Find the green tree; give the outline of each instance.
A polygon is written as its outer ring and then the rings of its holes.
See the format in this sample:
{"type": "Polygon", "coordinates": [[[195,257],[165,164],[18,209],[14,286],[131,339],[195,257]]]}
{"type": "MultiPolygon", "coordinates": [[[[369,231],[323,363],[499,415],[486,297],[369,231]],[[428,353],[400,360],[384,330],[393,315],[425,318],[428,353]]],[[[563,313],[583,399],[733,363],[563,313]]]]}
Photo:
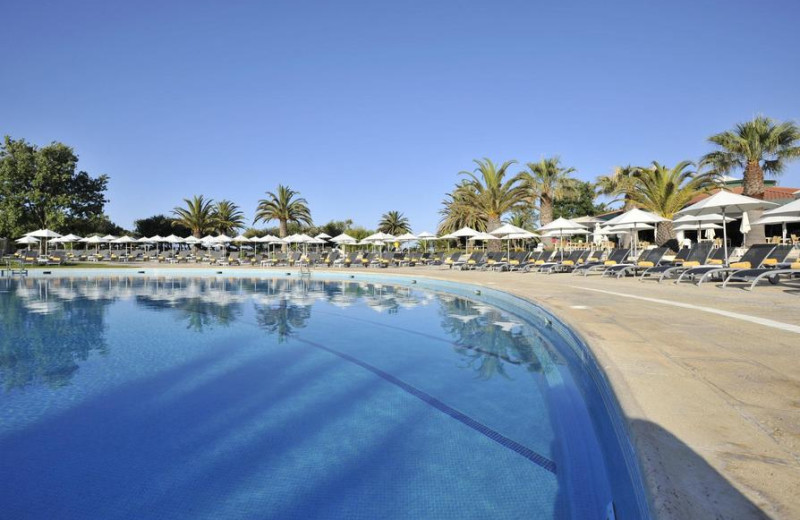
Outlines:
{"type": "Polygon", "coordinates": [[[537,163],[527,163],[527,170],[521,174],[530,199],[538,201],[540,220],[540,225],[544,226],[553,220],[554,201],[572,196],[574,191],[575,181],[570,176],[576,169],[561,166],[559,157],[544,158],[537,163]]]}
{"type": "Polygon", "coordinates": [[[479,231],[485,231],[487,226],[486,214],[478,207],[476,199],[478,195],[468,181],[464,180],[451,191],[442,202],[443,207],[439,211],[441,218],[437,231],[439,235],[447,234],[467,226],[479,231]]]}
{"type": "Polygon", "coordinates": [[[538,219],[538,214],[531,206],[521,206],[512,210],[508,222],[514,226],[528,230],[533,230],[538,219]]]}
{"type": "Polygon", "coordinates": [[[378,225],[378,231],[397,236],[405,233],[409,233],[411,229],[409,221],[400,211],[390,211],[382,215],[381,219],[378,225]]]}
{"type": "Polygon", "coordinates": [[[279,185],[277,189],[277,193],[267,192],[267,198],[259,201],[255,215],[254,224],[260,221],[268,222],[272,220],[278,220],[279,224],[279,237],[283,238],[287,236],[287,224],[292,223],[309,226],[313,225],[313,223],[306,199],[298,197],[299,193],[284,185],[279,185]]]}
{"type": "Polygon", "coordinates": [[[574,180],[571,192],[566,196],[555,200],[553,204],[553,216],[556,218],[562,217],[567,218],[574,218],[589,215],[594,215],[596,210],[594,202],[595,196],[595,189],[593,183],[578,180],[574,180]]]}
{"type": "Polygon", "coordinates": [[[180,235],[186,235],[190,234],[190,230],[179,224],[175,223],[174,219],[161,214],[134,221],[134,229],[136,234],[143,237],[149,237],[157,235],[163,236],[167,236],[173,233],[180,235]]]}
{"type": "Polygon", "coordinates": [[[213,217],[215,230],[219,233],[229,235],[235,235],[238,230],[245,227],[245,223],[244,214],[236,204],[228,200],[220,200],[214,207],[213,217]]]}
{"type": "Polygon", "coordinates": [[[353,226],[353,222],[350,218],[342,221],[332,220],[325,224],[319,227],[318,232],[326,233],[332,237],[337,236],[345,232],[353,226]]]}
{"type": "Polygon", "coordinates": [[[697,195],[712,186],[714,178],[711,174],[698,174],[690,169],[694,164],[690,161],[684,161],[671,168],[654,161],[649,168],[640,168],[634,176],[634,185],[630,194],[632,202],[637,206],[669,220],[657,225],[656,243],[662,245],[675,237],[671,221],[677,212],[684,207],[697,195]]]}
{"type": "Polygon", "coordinates": [[[635,183],[634,176],[639,171],[640,167],[628,165],[615,168],[612,174],[598,177],[595,184],[597,194],[601,195],[617,197],[613,202],[619,200],[623,200],[623,211],[628,211],[634,207],[630,199],[630,194],[635,183]]]}
{"type": "Polygon", "coordinates": [[[14,140],[6,136],[0,148],[0,235],[17,236],[37,228],[48,228],[63,232],[68,225],[82,219],[89,219],[102,215],[106,201],[105,194],[109,178],[104,175],[94,178],[84,171],[76,171],[78,159],[72,148],[58,142],[39,148],[22,140],[14,140]]]}
{"type": "MultiPolygon", "coordinates": [[[[752,120],[738,124],[734,130],[724,132],[711,136],[708,140],[719,148],[702,157],[702,163],[711,166],[711,172],[717,175],[723,175],[735,170],[743,170],[743,195],[762,199],[765,189],[764,174],[777,175],[783,172],[787,163],[800,157],[800,128],[792,121],[779,123],[767,117],[758,116],[752,120]]],[[[763,225],[754,225],[746,237],[750,244],[763,242],[765,237],[763,225]]],[[[751,223],[760,217],[761,211],[749,212],[751,223]]]]}
{"type": "Polygon", "coordinates": [[[174,208],[172,213],[177,217],[172,225],[187,228],[196,238],[200,238],[204,235],[214,230],[215,226],[213,200],[209,199],[205,199],[203,195],[196,195],[191,199],[183,199],[187,206],[174,208]]]}

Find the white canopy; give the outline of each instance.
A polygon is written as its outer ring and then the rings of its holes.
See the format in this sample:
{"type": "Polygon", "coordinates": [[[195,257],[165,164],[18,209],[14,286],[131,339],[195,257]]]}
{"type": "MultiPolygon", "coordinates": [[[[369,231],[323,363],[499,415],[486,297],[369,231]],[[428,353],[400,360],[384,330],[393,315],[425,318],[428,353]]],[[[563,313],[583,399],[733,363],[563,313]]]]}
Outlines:
{"type": "Polygon", "coordinates": [[[120,244],[127,244],[132,243],[137,241],[132,237],[125,235],[123,236],[118,238],[111,241],[111,243],[120,244]]]}
{"type": "Polygon", "coordinates": [[[182,243],[184,239],[173,234],[171,234],[168,236],[163,238],[163,241],[169,243],[182,243]]]}
{"type": "Polygon", "coordinates": [[[146,237],[142,237],[138,239],[137,242],[142,243],[151,243],[154,241],[150,238],[146,237]]]}
{"type": "Polygon", "coordinates": [[[474,241],[479,240],[483,241],[492,240],[500,240],[500,238],[491,234],[487,233],[479,233],[467,239],[470,241],[474,241]]]}
{"type": "Polygon", "coordinates": [[[365,242],[390,241],[396,239],[393,235],[381,232],[377,232],[363,239],[364,243],[365,242]]]}
{"type": "Polygon", "coordinates": [[[654,226],[648,224],[642,223],[630,223],[626,224],[622,224],[610,225],[606,227],[614,231],[627,231],[634,230],[638,231],[645,230],[651,230],[655,229],[654,226]]]}
{"type": "Polygon", "coordinates": [[[29,233],[26,236],[37,238],[57,238],[63,236],[58,233],[48,229],[40,229],[29,233]]]}
{"type": "Polygon", "coordinates": [[[93,244],[98,244],[108,242],[108,240],[103,237],[97,236],[98,235],[94,235],[89,237],[81,239],[80,242],[84,243],[93,244]]]}
{"type": "Polygon", "coordinates": [[[354,244],[358,241],[355,238],[345,233],[341,233],[341,234],[331,239],[331,241],[340,244],[354,244]]]}
{"type": "Polygon", "coordinates": [[[164,241],[164,237],[162,237],[159,235],[155,235],[149,238],[150,243],[151,242],[158,243],[158,242],[162,242],[164,241]]]}
{"type": "Polygon", "coordinates": [[[505,224],[489,232],[489,233],[496,236],[502,236],[510,234],[526,233],[526,230],[516,226],[509,224],[505,224]]]}
{"type": "MultiPolygon", "coordinates": [[[[672,220],[677,224],[681,224],[703,222],[712,222],[716,223],[723,222],[723,219],[722,215],[718,213],[709,213],[711,214],[699,215],[692,215],[686,214],[672,220]]],[[[728,222],[735,220],[730,217],[726,217],[724,221],[728,222]]]]}
{"type": "Polygon", "coordinates": [[[405,233],[395,238],[396,241],[402,242],[418,240],[418,237],[411,233],[405,233]]]}
{"type": "Polygon", "coordinates": [[[523,230],[523,232],[519,233],[511,233],[506,235],[501,238],[504,240],[510,240],[525,239],[536,238],[537,236],[535,233],[523,230]]]}
{"type": "Polygon", "coordinates": [[[780,215],[793,215],[800,216],[800,199],[799,199],[786,204],[764,212],[763,215],[765,216],[780,215]]]}
{"type": "Polygon", "coordinates": [[[105,235],[107,236],[102,237],[104,240],[109,241],[109,242],[118,238],[117,236],[110,234],[105,235]]]}
{"type": "MultiPolygon", "coordinates": [[[[732,193],[732,192],[721,190],[716,193],[678,212],[680,214],[700,215],[721,212],[723,218],[728,214],[740,214],[746,211],[768,208],[776,204],[761,200],[732,193]]],[[[723,227],[723,245],[724,249],[725,265],[728,266],[727,227],[723,227]]]]}
{"type": "Polygon", "coordinates": [[[39,240],[38,239],[31,236],[23,236],[23,237],[16,240],[15,242],[18,244],[38,244],[39,240]]]}
{"type": "Polygon", "coordinates": [[[429,232],[425,231],[425,232],[420,233],[417,235],[418,239],[424,240],[431,239],[435,239],[436,237],[437,236],[429,232]]]}
{"type": "Polygon", "coordinates": [[[467,226],[465,226],[458,230],[445,236],[449,238],[454,238],[469,237],[477,235],[479,232],[467,226]]]}
{"type": "Polygon", "coordinates": [[[232,241],[231,237],[228,236],[224,234],[220,234],[219,236],[213,238],[213,241],[219,243],[228,243],[232,241]]]}
{"type": "Polygon", "coordinates": [[[610,226],[614,226],[626,224],[653,224],[670,220],[650,212],[642,210],[638,208],[634,208],[626,212],[605,222],[605,225],[610,226]]]}
{"type": "Polygon", "coordinates": [[[320,233],[313,238],[318,239],[322,239],[324,240],[331,239],[331,236],[325,233],[320,233]]]}
{"type": "Polygon", "coordinates": [[[82,237],[78,236],[74,234],[69,234],[56,239],[61,243],[70,243],[75,242],[81,240],[82,237]]]}
{"type": "Polygon", "coordinates": [[[698,216],[700,215],[718,213],[722,212],[722,216],[729,215],[737,215],[746,211],[761,209],[776,206],[776,204],[753,198],[733,193],[729,191],[721,190],[716,193],[694,204],[679,211],[678,213],[698,216]]]}
{"type": "Polygon", "coordinates": [[[713,229],[721,229],[722,225],[711,222],[703,222],[698,225],[691,224],[687,223],[677,225],[673,227],[673,231],[693,231],[713,229]]]}
{"type": "Polygon", "coordinates": [[[183,240],[183,242],[187,244],[196,244],[201,242],[201,239],[199,239],[192,235],[191,235],[183,240]]]}
{"type": "Polygon", "coordinates": [[[238,235],[232,239],[232,242],[243,243],[248,243],[254,241],[249,238],[241,234],[238,235]]]}

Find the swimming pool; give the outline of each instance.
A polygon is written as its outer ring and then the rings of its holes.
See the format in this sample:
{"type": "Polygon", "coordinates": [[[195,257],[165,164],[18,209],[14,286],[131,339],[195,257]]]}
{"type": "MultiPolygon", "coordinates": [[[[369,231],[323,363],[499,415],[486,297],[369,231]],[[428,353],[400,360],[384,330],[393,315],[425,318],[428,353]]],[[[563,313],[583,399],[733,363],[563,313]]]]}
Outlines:
{"type": "Polygon", "coordinates": [[[0,509],[11,518],[458,518],[605,518],[612,500],[619,519],[646,517],[639,479],[613,403],[585,350],[569,330],[537,307],[502,293],[443,282],[384,277],[328,275],[326,279],[232,273],[163,271],[0,280],[0,509]]]}

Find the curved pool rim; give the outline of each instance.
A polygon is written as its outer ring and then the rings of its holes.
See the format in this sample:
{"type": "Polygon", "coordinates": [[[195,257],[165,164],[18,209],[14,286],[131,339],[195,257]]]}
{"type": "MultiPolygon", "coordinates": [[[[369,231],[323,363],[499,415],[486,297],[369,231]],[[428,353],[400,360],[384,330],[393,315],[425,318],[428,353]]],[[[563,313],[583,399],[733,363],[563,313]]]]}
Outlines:
{"type": "Polygon", "coordinates": [[[412,274],[374,273],[357,270],[348,272],[336,271],[314,271],[302,273],[295,269],[279,268],[209,268],[153,267],[139,267],[106,269],[100,268],[41,269],[29,270],[26,278],[46,279],[65,278],[130,277],[169,277],[180,276],[190,278],[220,277],[225,278],[310,278],[318,280],[368,282],[413,287],[481,300],[488,304],[524,317],[532,323],[536,322],[556,332],[579,360],[581,367],[572,362],[573,368],[583,368],[597,391],[604,407],[603,414],[609,421],[624,461],[624,465],[633,487],[632,493],[635,498],[634,508],[642,519],[653,518],[638,457],[635,450],[629,428],[622,409],[605,372],[588,344],[579,333],[544,305],[532,299],[475,283],[447,280],[433,276],[429,273],[412,274]]]}

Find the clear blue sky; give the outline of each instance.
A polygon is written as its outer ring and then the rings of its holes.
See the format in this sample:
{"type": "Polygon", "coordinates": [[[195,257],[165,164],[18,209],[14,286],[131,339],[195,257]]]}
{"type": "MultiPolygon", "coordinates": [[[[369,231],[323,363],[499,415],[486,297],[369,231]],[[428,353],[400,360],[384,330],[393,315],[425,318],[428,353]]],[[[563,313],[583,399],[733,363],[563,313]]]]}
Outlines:
{"type": "MultiPolygon", "coordinates": [[[[441,199],[475,157],[529,161],[556,154],[588,181],[620,164],[671,163],[697,158],[710,149],[705,138],[760,113],[781,120],[800,120],[799,4],[796,0],[774,1],[510,1],[438,2],[426,1],[253,2],[6,2],[0,46],[0,133],[42,144],[57,140],[75,147],[83,170],[111,175],[107,214],[120,225],[130,228],[135,219],[168,212],[192,194],[235,200],[251,219],[258,199],[282,182],[301,192],[309,202],[316,224],[347,217],[371,228],[387,209],[406,212],[415,231],[435,231],[441,199]]],[[[779,184],[800,187],[800,162],[792,164],[779,184]]]]}

